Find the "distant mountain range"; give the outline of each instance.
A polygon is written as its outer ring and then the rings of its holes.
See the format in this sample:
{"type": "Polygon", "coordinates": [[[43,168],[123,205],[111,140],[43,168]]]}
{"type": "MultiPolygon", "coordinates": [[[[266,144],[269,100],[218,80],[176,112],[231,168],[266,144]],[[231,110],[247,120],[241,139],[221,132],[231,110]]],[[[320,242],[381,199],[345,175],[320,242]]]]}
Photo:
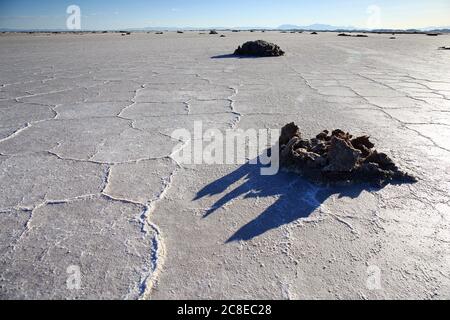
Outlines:
{"type": "Polygon", "coordinates": [[[323,31],[344,30],[356,30],[357,28],[350,26],[334,26],[326,24],[314,24],[305,26],[301,26],[289,24],[285,24],[280,26],[276,29],[283,30],[297,30],[295,29],[302,30],[306,30],[323,31]]]}
{"type": "Polygon", "coordinates": [[[431,27],[420,29],[423,31],[428,31],[443,30],[447,30],[447,33],[449,29],[450,31],[450,26],[446,26],[444,27],[431,27]]]}
{"type": "Polygon", "coordinates": [[[450,26],[438,27],[432,27],[413,29],[375,29],[375,30],[363,28],[358,28],[351,26],[336,26],[325,24],[314,24],[305,26],[301,26],[289,24],[285,24],[278,27],[277,29],[282,30],[300,30],[323,31],[371,31],[375,32],[404,31],[412,32],[416,31],[425,32],[450,32],[450,26]]]}
{"type": "Polygon", "coordinates": [[[307,26],[300,26],[289,24],[285,24],[275,28],[271,27],[264,27],[258,26],[260,27],[253,26],[226,28],[228,27],[210,27],[206,28],[190,27],[179,28],[169,27],[148,27],[140,30],[172,30],[207,30],[211,29],[216,30],[311,30],[322,31],[329,30],[327,31],[338,30],[357,30],[353,27],[339,27],[323,24],[315,24],[307,26]]]}
{"type": "MultiPolygon", "coordinates": [[[[190,27],[176,28],[178,27],[151,27],[139,28],[117,29],[108,29],[108,31],[117,31],[121,30],[126,31],[165,31],[188,30],[212,30],[210,29],[219,30],[283,30],[281,31],[291,30],[326,31],[361,31],[384,32],[437,32],[450,33],[450,26],[438,27],[431,27],[415,29],[385,29],[373,30],[348,26],[336,26],[325,24],[321,24],[317,23],[317,24],[302,26],[290,24],[284,24],[275,28],[269,27],[236,27],[232,28],[222,27],[210,27],[206,28],[190,27]]],[[[28,29],[0,28],[0,32],[62,32],[69,31],[66,29],[28,29]]],[[[81,30],[84,31],[103,31],[101,30],[81,30]]]]}

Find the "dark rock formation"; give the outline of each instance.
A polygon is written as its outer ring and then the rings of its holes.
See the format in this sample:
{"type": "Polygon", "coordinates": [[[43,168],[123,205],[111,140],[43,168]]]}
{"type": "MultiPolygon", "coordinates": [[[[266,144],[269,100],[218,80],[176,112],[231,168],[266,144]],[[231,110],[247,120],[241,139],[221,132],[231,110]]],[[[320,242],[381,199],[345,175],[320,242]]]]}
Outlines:
{"type": "Polygon", "coordinates": [[[209,34],[212,35],[216,35],[219,33],[215,30],[210,30],[209,34]]]}
{"type": "Polygon", "coordinates": [[[220,35],[221,38],[227,37],[224,35],[220,35]]]}
{"type": "Polygon", "coordinates": [[[316,183],[342,183],[371,182],[377,185],[383,185],[391,182],[404,183],[417,183],[417,179],[407,173],[402,172],[386,154],[380,153],[374,149],[375,145],[370,140],[368,136],[355,137],[340,130],[336,130],[331,133],[324,131],[311,140],[303,139],[300,130],[294,123],[290,123],[282,129],[279,141],[280,147],[280,160],[281,166],[289,171],[295,172],[316,183]]]}
{"type": "Polygon", "coordinates": [[[449,47],[443,46],[444,47],[440,47],[437,49],[442,50],[450,50],[450,45],[449,47]]]}
{"type": "Polygon", "coordinates": [[[311,35],[317,35],[319,33],[315,32],[312,32],[311,35]]]}
{"type": "Polygon", "coordinates": [[[256,41],[250,41],[245,43],[236,50],[234,54],[237,55],[249,56],[262,57],[266,57],[283,56],[285,53],[280,47],[272,43],[267,42],[262,40],[258,40],[256,41]]]}
{"type": "Polygon", "coordinates": [[[183,34],[185,32],[181,31],[177,31],[178,34],[183,34]]]}
{"type": "Polygon", "coordinates": [[[353,35],[345,33],[339,33],[338,36],[345,37],[352,37],[365,38],[369,36],[364,34],[359,34],[353,35]]]}

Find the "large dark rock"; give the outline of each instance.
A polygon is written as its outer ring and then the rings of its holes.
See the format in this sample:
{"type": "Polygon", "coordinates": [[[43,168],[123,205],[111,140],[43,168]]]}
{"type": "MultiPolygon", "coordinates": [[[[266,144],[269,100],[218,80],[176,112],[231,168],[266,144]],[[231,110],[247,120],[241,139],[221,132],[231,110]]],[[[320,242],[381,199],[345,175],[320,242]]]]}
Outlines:
{"type": "Polygon", "coordinates": [[[383,185],[391,182],[406,183],[412,183],[417,182],[416,178],[407,173],[401,171],[387,155],[374,150],[375,145],[370,140],[368,136],[355,137],[340,130],[334,130],[330,135],[329,131],[324,131],[311,140],[303,139],[300,130],[293,122],[282,128],[279,141],[280,149],[280,160],[281,166],[289,171],[295,172],[317,183],[338,183],[371,182],[377,185],[383,185]]]}
{"type": "Polygon", "coordinates": [[[215,30],[210,30],[209,34],[212,35],[216,35],[219,33],[215,30]]]}
{"type": "Polygon", "coordinates": [[[256,41],[250,41],[245,43],[236,50],[234,54],[237,55],[251,56],[262,57],[266,57],[283,56],[285,53],[280,47],[272,43],[267,42],[263,40],[258,40],[256,41]]]}

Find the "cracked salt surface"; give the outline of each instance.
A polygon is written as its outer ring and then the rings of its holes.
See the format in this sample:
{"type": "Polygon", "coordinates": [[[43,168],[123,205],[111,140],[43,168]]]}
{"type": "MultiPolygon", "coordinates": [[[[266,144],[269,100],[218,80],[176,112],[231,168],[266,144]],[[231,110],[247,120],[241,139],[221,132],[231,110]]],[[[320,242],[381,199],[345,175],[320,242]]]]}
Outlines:
{"type": "Polygon", "coordinates": [[[450,121],[450,83],[446,52],[436,50],[444,39],[401,34],[394,43],[382,35],[373,35],[363,41],[326,34],[310,37],[266,32],[257,36],[285,48],[287,56],[273,59],[211,59],[252,38],[252,34],[243,32],[216,39],[167,33],[163,35],[139,34],[125,38],[113,34],[44,36],[0,35],[1,76],[0,103],[0,298],[134,299],[195,298],[356,298],[410,298],[441,299],[450,298],[449,261],[450,170],[448,128],[450,121]],[[181,142],[169,138],[175,128],[191,128],[200,119],[205,128],[234,129],[279,128],[294,120],[307,136],[335,126],[358,135],[371,132],[374,142],[398,164],[420,178],[418,185],[390,186],[377,190],[362,186],[347,188],[318,188],[285,172],[273,177],[260,177],[258,166],[181,165],[171,159],[172,149],[181,142]],[[82,290],[67,290],[67,266],[78,265],[82,273],[82,290]],[[368,265],[380,267],[382,288],[373,292],[366,287],[368,265]]]}

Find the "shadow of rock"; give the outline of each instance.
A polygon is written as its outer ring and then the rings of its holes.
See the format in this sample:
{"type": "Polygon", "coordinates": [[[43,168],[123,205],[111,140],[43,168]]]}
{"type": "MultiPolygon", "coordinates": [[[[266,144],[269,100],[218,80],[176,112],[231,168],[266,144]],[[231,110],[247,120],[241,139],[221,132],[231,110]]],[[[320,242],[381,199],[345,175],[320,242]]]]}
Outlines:
{"type": "Polygon", "coordinates": [[[198,200],[205,197],[223,194],[230,186],[242,180],[242,183],[232,190],[225,194],[205,213],[204,219],[211,215],[228,203],[240,197],[249,198],[258,198],[277,197],[276,201],[268,207],[257,217],[237,230],[227,241],[227,243],[238,241],[248,241],[269,231],[303,218],[307,218],[331,196],[336,195],[340,198],[347,197],[353,199],[357,198],[364,191],[375,191],[384,188],[372,186],[368,184],[360,184],[338,187],[321,187],[311,183],[296,174],[281,172],[273,176],[264,176],[260,174],[261,165],[255,165],[247,163],[231,173],[211,183],[198,192],[194,200],[198,200]]]}
{"type": "Polygon", "coordinates": [[[269,57],[248,56],[245,56],[234,54],[226,54],[222,55],[212,56],[211,59],[228,59],[232,58],[237,59],[253,59],[266,58],[271,58],[269,57]]]}

